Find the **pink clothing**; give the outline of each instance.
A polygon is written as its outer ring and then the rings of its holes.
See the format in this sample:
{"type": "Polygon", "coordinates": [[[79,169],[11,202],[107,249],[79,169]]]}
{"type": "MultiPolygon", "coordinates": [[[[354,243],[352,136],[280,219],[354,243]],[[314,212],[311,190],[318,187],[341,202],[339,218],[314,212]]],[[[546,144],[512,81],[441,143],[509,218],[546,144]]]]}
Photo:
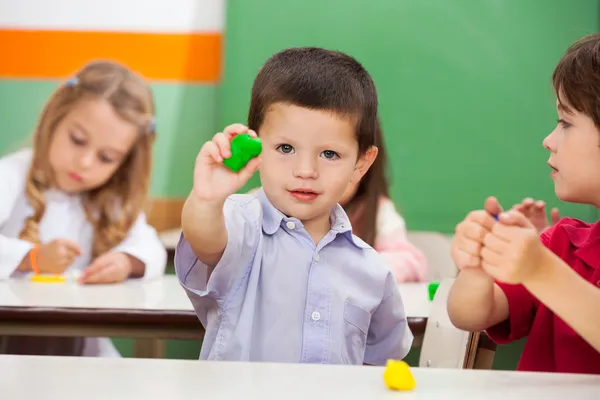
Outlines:
{"type": "Polygon", "coordinates": [[[376,224],[375,250],[382,256],[388,267],[394,275],[398,283],[409,282],[422,282],[427,280],[428,272],[427,260],[421,251],[408,241],[406,228],[404,219],[398,213],[393,202],[388,198],[383,197],[380,201],[376,224]]]}

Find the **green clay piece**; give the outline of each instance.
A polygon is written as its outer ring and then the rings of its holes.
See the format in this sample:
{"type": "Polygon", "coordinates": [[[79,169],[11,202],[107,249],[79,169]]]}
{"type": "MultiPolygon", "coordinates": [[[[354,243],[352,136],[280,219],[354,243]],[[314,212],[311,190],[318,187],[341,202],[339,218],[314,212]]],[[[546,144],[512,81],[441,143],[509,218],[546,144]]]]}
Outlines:
{"type": "Polygon", "coordinates": [[[429,300],[432,301],[439,286],[439,282],[433,282],[429,284],[428,288],[429,296],[429,300]]]}
{"type": "Polygon", "coordinates": [[[241,171],[249,161],[260,154],[262,150],[262,143],[260,139],[253,137],[248,134],[241,134],[234,137],[230,143],[231,157],[224,159],[223,164],[235,172],[241,171]]]}

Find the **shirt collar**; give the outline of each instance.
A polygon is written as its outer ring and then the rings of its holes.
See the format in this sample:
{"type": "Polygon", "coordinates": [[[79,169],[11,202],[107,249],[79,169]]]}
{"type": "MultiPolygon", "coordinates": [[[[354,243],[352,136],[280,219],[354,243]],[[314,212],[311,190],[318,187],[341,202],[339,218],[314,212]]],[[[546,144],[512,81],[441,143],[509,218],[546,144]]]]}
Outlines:
{"type": "Polygon", "coordinates": [[[600,255],[598,250],[598,246],[600,243],[600,220],[593,225],[582,224],[577,226],[568,224],[562,225],[562,226],[570,242],[576,249],[574,254],[592,268],[597,269],[600,265],[600,255]]]}
{"type": "MultiPolygon", "coordinates": [[[[299,219],[292,217],[287,217],[272,204],[267,197],[262,188],[254,194],[260,202],[263,214],[263,232],[268,235],[272,235],[285,224],[290,222],[294,223],[296,227],[303,227],[302,223],[299,219]]],[[[363,248],[362,243],[357,242],[352,234],[352,227],[349,219],[342,206],[336,204],[333,208],[330,214],[331,227],[331,231],[337,234],[345,235],[355,246],[363,248]]]]}

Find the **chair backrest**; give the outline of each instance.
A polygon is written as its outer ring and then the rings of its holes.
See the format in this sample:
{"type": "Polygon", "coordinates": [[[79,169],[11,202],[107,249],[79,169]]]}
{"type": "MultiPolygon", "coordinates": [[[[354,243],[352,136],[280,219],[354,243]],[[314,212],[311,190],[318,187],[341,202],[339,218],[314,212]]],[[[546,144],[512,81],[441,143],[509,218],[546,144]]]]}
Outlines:
{"type": "Polygon", "coordinates": [[[450,256],[451,242],[451,237],[437,232],[417,231],[407,231],[408,240],[420,250],[422,251],[427,260],[429,267],[429,272],[428,281],[440,281],[446,278],[456,278],[458,271],[450,256]]]}
{"type": "Polygon", "coordinates": [[[452,325],[447,312],[447,301],[450,288],[455,280],[452,279],[444,279],[440,283],[433,300],[430,314],[428,318],[421,349],[419,367],[446,368],[463,368],[468,358],[472,335],[468,332],[460,330],[452,325]]]}

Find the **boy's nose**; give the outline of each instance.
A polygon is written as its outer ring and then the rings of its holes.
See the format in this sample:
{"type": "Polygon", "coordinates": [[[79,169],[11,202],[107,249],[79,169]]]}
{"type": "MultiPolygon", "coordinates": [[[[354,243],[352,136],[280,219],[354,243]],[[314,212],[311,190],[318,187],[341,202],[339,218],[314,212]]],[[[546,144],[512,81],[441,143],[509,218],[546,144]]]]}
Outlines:
{"type": "Polygon", "coordinates": [[[301,179],[314,179],[318,178],[318,173],[316,165],[316,161],[309,158],[304,158],[306,159],[301,159],[295,167],[294,172],[294,177],[301,179]]]}

